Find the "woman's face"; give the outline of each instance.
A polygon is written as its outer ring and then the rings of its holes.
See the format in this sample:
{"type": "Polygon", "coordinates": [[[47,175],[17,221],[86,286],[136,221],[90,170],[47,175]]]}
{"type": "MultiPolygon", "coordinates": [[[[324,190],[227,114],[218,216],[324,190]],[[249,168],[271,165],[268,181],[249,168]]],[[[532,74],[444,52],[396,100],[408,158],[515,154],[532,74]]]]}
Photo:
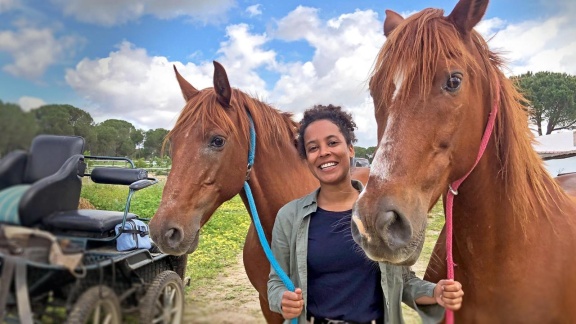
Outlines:
{"type": "Polygon", "coordinates": [[[323,119],[311,123],[306,129],[304,133],[304,143],[305,147],[307,164],[313,175],[319,180],[321,184],[337,184],[350,181],[350,158],[354,156],[354,150],[353,146],[347,144],[344,136],[337,125],[328,120],[323,119]]]}

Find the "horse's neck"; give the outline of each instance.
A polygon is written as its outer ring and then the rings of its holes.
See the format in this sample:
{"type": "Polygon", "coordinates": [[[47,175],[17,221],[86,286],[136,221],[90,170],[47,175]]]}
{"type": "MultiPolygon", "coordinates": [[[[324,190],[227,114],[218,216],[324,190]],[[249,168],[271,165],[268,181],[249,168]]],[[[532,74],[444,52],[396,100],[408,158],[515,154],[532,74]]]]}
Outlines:
{"type": "MultiPolygon", "coordinates": [[[[296,152],[293,147],[287,147],[286,150],[280,150],[284,153],[279,155],[278,151],[268,152],[263,149],[257,150],[257,154],[250,178],[249,183],[253,196],[259,217],[265,232],[269,236],[272,230],[277,213],[280,208],[287,203],[311,192],[318,187],[318,183],[296,152]]],[[[241,195],[249,211],[249,207],[243,190],[241,195]]]]}
{"type": "Polygon", "coordinates": [[[568,230],[573,231],[574,224],[564,223],[568,218],[563,219],[558,217],[567,211],[574,211],[574,207],[559,187],[552,185],[553,179],[543,173],[540,179],[534,179],[547,187],[551,198],[547,201],[543,201],[537,198],[532,188],[527,186],[523,189],[517,188],[506,188],[510,185],[502,179],[497,163],[489,163],[495,160],[495,156],[482,160],[477,167],[463,183],[454,199],[453,217],[454,221],[454,240],[460,255],[469,261],[482,263],[482,257],[499,258],[514,255],[532,245],[537,237],[552,237],[560,231],[568,230]],[[525,215],[520,214],[512,203],[515,199],[515,195],[528,195],[535,206],[525,215]]]}

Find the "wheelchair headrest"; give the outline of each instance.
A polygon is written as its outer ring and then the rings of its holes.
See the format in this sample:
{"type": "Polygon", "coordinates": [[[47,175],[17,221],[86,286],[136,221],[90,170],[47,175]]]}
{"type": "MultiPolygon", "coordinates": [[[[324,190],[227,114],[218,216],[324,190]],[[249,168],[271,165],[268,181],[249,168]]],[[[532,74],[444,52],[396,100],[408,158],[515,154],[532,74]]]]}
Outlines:
{"type": "Polygon", "coordinates": [[[41,179],[51,175],[57,172],[67,159],[76,154],[83,154],[84,146],[84,138],[77,136],[39,135],[38,135],[33,140],[29,151],[24,178],[24,183],[33,183],[41,179]]]}

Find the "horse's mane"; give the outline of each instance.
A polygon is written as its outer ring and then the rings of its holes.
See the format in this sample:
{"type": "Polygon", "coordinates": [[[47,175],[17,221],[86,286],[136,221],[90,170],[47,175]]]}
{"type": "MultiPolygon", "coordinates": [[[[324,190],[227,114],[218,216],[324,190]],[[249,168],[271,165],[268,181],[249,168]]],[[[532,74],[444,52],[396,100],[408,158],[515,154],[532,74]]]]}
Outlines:
{"type": "Polygon", "coordinates": [[[248,110],[254,122],[258,140],[267,145],[258,147],[257,151],[261,149],[280,149],[290,140],[290,145],[294,144],[298,124],[292,120],[292,114],[280,111],[261,101],[256,99],[237,89],[232,89],[232,98],[230,107],[223,108],[217,99],[217,95],[211,87],[199,92],[186,103],[174,127],[166,137],[166,142],[178,134],[194,127],[202,127],[203,134],[208,125],[216,126],[238,138],[248,141],[249,131],[249,123],[247,114],[248,110]],[[246,118],[239,118],[240,124],[236,121],[231,119],[228,109],[232,109],[246,118]]]}
{"type": "MultiPolygon", "coordinates": [[[[465,62],[477,76],[489,81],[491,85],[490,95],[494,103],[497,80],[499,84],[500,98],[498,114],[494,134],[498,160],[500,167],[499,177],[503,180],[506,191],[513,209],[520,215],[520,225],[530,220],[528,216],[533,214],[542,209],[547,215],[558,206],[553,195],[568,198],[560,187],[550,176],[544,167],[541,159],[533,149],[534,135],[529,131],[527,110],[521,105],[523,98],[514,85],[501,71],[504,66],[502,58],[496,53],[490,51],[486,42],[477,31],[472,31],[472,41],[481,59],[479,63],[475,54],[468,51],[457,30],[443,15],[443,9],[426,9],[404,20],[389,36],[385,44],[378,55],[371,81],[371,91],[383,91],[378,98],[384,102],[377,103],[375,107],[388,106],[394,93],[393,79],[399,75],[403,76],[405,85],[419,82],[420,97],[425,100],[433,81],[439,60],[465,62]]],[[[410,87],[403,87],[395,95],[394,100],[401,108],[408,98],[410,87]]]]}

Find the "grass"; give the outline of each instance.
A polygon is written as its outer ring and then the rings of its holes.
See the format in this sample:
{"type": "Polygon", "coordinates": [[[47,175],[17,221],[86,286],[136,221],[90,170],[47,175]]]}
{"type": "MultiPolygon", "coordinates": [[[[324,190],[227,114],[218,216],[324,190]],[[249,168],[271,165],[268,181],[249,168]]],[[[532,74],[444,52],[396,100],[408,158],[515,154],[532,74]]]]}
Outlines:
{"type": "MultiPolygon", "coordinates": [[[[241,251],[250,222],[248,214],[239,196],[237,196],[222,205],[202,228],[198,249],[188,257],[186,274],[191,277],[191,285],[187,289],[194,289],[206,283],[209,279],[213,279],[228,266],[236,262],[236,258],[241,251]]],[[[87,182],[83,184],[82,197],[86,198],[98,209],[123,211],[128,191],[126,186],[103,185],[87,182]]],[[[151,218],[159,206],[164,182],[136,192],[132,199],[130,211],[144,218],[151,218]]]]}
{"type": "Polygon", "coordinates": [[[237,256],[242,250],[246,234],[251,220],[239,196],[237,196],[232,199],[221,206],[204,226],[201,230],[200,242],[197,250],[189,256],[186,274],[191,277],[191,289],[201,286],[209,280],[214,278],[219,274],[228,266],[237,262],[237,256]]]}
{"type": "MultiPolygon", "coordinates": [[[[111,185],[95,184],[89,180],[85,179],[83,185],[81,196],[89,201],[98,209],[117,211],[123,211],[128,195],[129,190],[127,186],[117,185],[111,185]]],[[[163,187],[163,181],[161,183],[136,192],[132,198],[130,212],[134,213],[143,218],[149,219],[153,216],[159,205],[161,198],[163,187]]]]}
{"type": "MultiPolygon", "coordinates": [[[[186,291],[204,286],[223,271],[228,266],[237,262],[237,256],[241,252],[246,233],[250,223],[250,218],[240,198],[237,196],[221,206],[201,230],[200,243],[197,250],[189,256],[186,273],[191,279],[191,284],[186,291]]],[[[114,210],[123,211],[128,190],[125,186],[97,185],[86,183],[83,187],[82,197],[86,198],[98,209],[114,210]]],[[[418,276],[422,278],[437,238],[444,224],[444,218],[441,201],[429,213],[427,234],[421,256],[413,268],[418,276]]],[[[151,218],[154,214],[159,205],[164,182],[137,192],[133,197],[130,211],[144,218],[151,218]]],[[[421,323],[419,316],[407,306],[403,305],[403,313],[407,324],[421,323]]]]}

